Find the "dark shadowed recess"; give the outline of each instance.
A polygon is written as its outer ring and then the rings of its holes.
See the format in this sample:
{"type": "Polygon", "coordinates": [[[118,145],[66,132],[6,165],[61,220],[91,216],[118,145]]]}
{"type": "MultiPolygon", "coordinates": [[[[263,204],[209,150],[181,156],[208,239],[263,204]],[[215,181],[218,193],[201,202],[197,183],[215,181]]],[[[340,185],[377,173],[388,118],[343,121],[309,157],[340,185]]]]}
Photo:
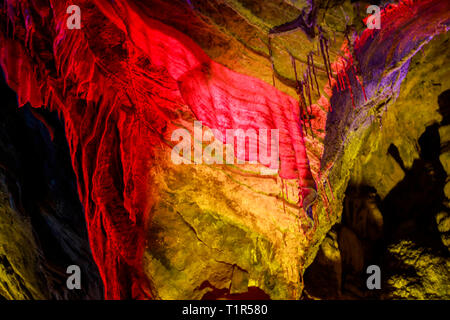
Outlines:
{"type": "Polygon", "coordinates": [[[257,287],[252,286],[248,287],[248,291],[244,293],[237,293],[231,294],[229,289],[219,289],[214,287],[206,280],[200,287],[199,289],[209,288],[212,290],[205,294],[202,298],[202,300],[270,300],[270,296],[264,292],[264,291],[257,287]]]}
{"type": "Polygon", "coordinates": [[[33,230],[35,241],[42,253],[39,266],[29,266],[42,271],[48,291],[42,293],[50,299],[103,299],[103,286],[96,266],[91,255],[83,209],[78,197],[75,177],[71,164],[70,156],[63,125],[56,113],[41,109],[33,109],[27,105],[19,109],[16,95],[5,83],[3,73],[0,72],[0,95],[2,102],[0,109],[0,169],[6,177],[7,188],[11,195],[11,201],[26,221],[30,221],[33,230]],[[78,265],[81,269],[82,290],[68,290],[66,286],[67,275],[66,270],[69,265],[78,265]]]}

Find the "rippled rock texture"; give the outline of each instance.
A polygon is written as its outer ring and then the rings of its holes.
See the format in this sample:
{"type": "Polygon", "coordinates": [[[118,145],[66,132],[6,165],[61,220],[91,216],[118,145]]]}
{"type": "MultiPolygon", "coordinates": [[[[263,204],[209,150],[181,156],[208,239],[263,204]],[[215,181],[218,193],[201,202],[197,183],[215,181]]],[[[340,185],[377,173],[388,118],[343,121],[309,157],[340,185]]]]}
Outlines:
{"type": "MultiPolygon", "coordinates": [[[[180,1],[80,0],[81,29],[67,29],[69,1],[37,0],[6,0],[1,7],[0,60],[8,85],[17,93],[19,105],[40,130],[40,135],[46,134],[45,148],[36,143],[37,132],[16,145],[2,138],[5,155],[29,143],[50,158],[55,147],[69,148],[56,162],[66,170],[60,173],[56,164],[45,170],[45,161],[30,162],[40,184],[12,179],[34,196],[26,201],[33,209],[22,214],[9,199],[13,182],[3,182],[1,226],[13,223],[13,230],[1,232],[5,242],[1,295],[7,298],[73,298],[57,278],[64,265],[80,264],[89,286],[75,294],[82,298],[99,298],[102,285],[106,299],[323,298],[363,298],[376,296],[365,288],[364,270],[370,262],[392,271],[385,273],[384,291],[375,297],[396,298],[445,297],[449,279],[426,274],[440,290],[431,295],[403,294],[397,283],[414,283],[392,263],[416,256],[430,257],[423,265],[448,263],[448,255],[434,252],[435,243],[425,245],[397,234],[420,225],[422,214],[413,212],[404,197],[413,195],[402,184],[423,186],[421,205],[433,212],[425,219],[439,231],[439,243],[448,242],[447,213],[445,203],[446,151],[424,150],[436,142],[432,135],[441,135],[443,146],[448,139],[446,124],[435,111],[446,101],[445,93],[439,105],[436,97],[448,88],[448,56],[438,50],[448,45],[449,2],[436,0],[406,1],[382,9],[382,30],[367,30],[362,21],[367,3],[346,1],[216,0],[180,1]],[[195,120],[222,133],[227,129],[278,129],[280,133],[280,169],[278,174],[261,175],[262,164],[175,164],[171,161],[172,133],[181,127],[192,133],[195,120]],[[56,264],[53,281],[40,274],[39,265],[56,264]],[[55,234],[57,246],[38,239],[43,234],[55,234]],[[77,187],[59,187],[59,183],[75,181],[77,187]],[[53,256],[43,252],[61,246],[53,256]],[[46,129],[34,118],[47,122],[46,129]],[[414,173],[416,169],[425,175],[421,178],[414,173]],[[25,242],[28,250],[18,251],[25,242]]],[[[230,142],[217,136],[215,141],[220,148],[230,142]]],[[[13,171],[14,161],[6,162],[5,172],[13,171]]],[[[443,264],[431,274],[446,274],[443,264]]],[[[13,128],[6,128],[8,135],[15,136],[13,128]]],[[[236,157],[245,160],[247,155],[238,153],[236,157]]]]}

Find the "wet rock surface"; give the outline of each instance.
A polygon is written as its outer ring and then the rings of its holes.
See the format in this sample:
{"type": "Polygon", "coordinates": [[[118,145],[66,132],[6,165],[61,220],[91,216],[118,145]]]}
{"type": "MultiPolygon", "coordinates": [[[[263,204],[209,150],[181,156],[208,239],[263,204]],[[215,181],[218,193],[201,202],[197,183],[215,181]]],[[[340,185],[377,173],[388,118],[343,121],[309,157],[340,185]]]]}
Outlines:
{"type": "MultiPolygon", "coordinates": [[[[86,185],[82,192],[88,193],[92,176],[97,172],[97,194],[110,201],[105,212],[115,209],[128,220],[133,203],[152,203],[137,209],[150,213],[151,218],[145,234],[143,269],[154,299],[226,299],[231,298],[270,299],[448,298],[448,181],[447,124],[448,57],[441,48],[448,48],[448,37],[442,36],[428,45],[411,63],[400,58],[411,49],[392,42],[379,56],[398,58],[396,69],[384,78],[382,74],[388,68],[380,58],[376,65],[379,78],[372,76],[370,54],[364,59],[371,95],[367,104],[356,81],[352,77],[358,109],[353,108],[349,91],[335,93],[331,102],[337,109],[328,116],[324,107],[316,104],[313,122],[316,136],[304,139],[316,176],[324,166],[334,162],[330,177],[334,195],[318,180],[319,191],[328,197],[329,206],[322,197],[314,207],[316,218],[313,225],[297,205],[299,198],[297,182],[255,175],[259,168],[250,167],[191,165],[177,167],[170,163],[170,149],[165,146],[153,152],[154,141],[143,141],[140,152],[150,154],[149,158],[128,158],[123,145],[133,145],[141,135],[131,130],[136,126],[128,124],[120,136],[115,116],[123,122],[140,119],[134,112],[134,105],[120,105],[117,112],[108,112],[83,98],[72,106],[76,121],[84,116],[83,127],[94,122],[85,110],[102,111],[97,130],[111,141],[98,152],[102,134],[88,143],[86,149],[74,149],[72,163],[79,164],[79,184],[86,185]],[[370,264],[381,265],[383,278],[382,292],[367,290],[365,269],[370,264]],[[101,160],[112,165],[88,166],[98,154],[112,156],[101,160]],[[135,165],[144,163],[142,170],[131,174],[125,168],[124,159],[131,173],[135,165]],[[409,66],[410,73],[395,102],[396,95],[409,66]],[[135,188],[142,190],[138,199],[132,197],[135,188]],[[383,82],[380,91],[376,86],[378,81],[383,82]],[[151,201],[138,202],[147,196],[151,201]],[[397,47],[405,50],[393,54],[397,47]],[[83,169],[88,179],[84,182],[83,169]],[[111,180],[105,180],[100,171],[111,180]]],[[[32,168],[42,173],[34,182],[1,176],[5,226],[14,225],[14,233],[3,232],[8,239],[17,235],[17,239],[0,247],[0,259],[3,289],[0,294],[6,298],[101,298],[101,284],[89,250],[84,220],[66,150],[61,171],[47,172],[45,159],[32,168]],[[90,277],[88,290],[74,296],[64,289],[64,266],[78,263],[90,277]],[[11,196],[16,184],[32,184],[25,189],[42,191],[28,199],[24,218],[11,196]],[[55,248],[53,252],[44,252],[46,247],[55,248]],[[31,248],[20,253],[20,247],[31,248]],[[47,271],[40,275],[39,267],[47,271]]],[[[194,1],[194,14],[185,1],[139,3],[142,12],[187,34],[214,60],[234,70],[260,79],[297,98],[292,55],[302,72],[306,69],[308,53],[317,50],[319,41],[301,29],[272,37],[269,45],[268,32],[275,27],[298,18],[308,2],[275,1],[194,1]]],[[[318,1],[317,19],[330,39],[330,56],[332,61],[338,58],[340,47],[350,29],[361,30],[365,6],[343,1],[318,1]]],[[[136,219],[123,227],[117,217],[103,214],[112,220],[97,224],[99,237],[93,247],[111,238],[109,225],[121,241],[106,249],[105,257],[122,244],[120,255],[112,265],[102,266],[115,276],[120,271],[123,288],[116,289],[118,296],[131,297],[137,272],[126,249],[131,237],[128,226],[135,227],[136,219]]],[[[129,49],[122,37],[112,38],[108,32],[121,33],[115,25],[102,34],[103,24],[90,23],[86,44],[112,71],[111,76],[128,70],[121,63],[129,49]]],[[[45,141],[27,140],[45,156],[53,154],[47,135],[45,141]]],[[[328,80],[324,65],[316,59],[318,87],[323,88],[328,80]]],[[[109,19],[88,4],[86,14],[106,23],[109,19]]],[[[179,106],[177,121],[193,122],[186,108],[179,106]]],[[[39,52],[41,57],[51,69],[53,52],[39,52]]],[[[90,194],[85,203],[95,208],[102,201],[90,194]]],[[[63,132],[54,132],[56,146],[67,148],[65,141],[57,141],[63,132]]],[[[14,172],[15,159],[8,159],[6,172],[14,172]]],[[[66,81],[58,78],[59,88],[65,95],[66,81]]],[[[147,62],[143,57],[135,70],[144,70],[147,62]]],[[[68,80],[70,95],[79,98],[68,80]]],[[[9,142],[4,147],[8,154],[14,153],[9,142]]],[[[26,158],[37,157],[37,153],[26,153],[26,158]]],[[[31,165],[22,162],[16,171],[31,165]]],[[[40,125],[37,137],[46,130],[40,125]]],[[[375,44],[370,52],[377,55],[375,44]]],[[[325,101],[332,93],[325,92],[325,101]]]]}

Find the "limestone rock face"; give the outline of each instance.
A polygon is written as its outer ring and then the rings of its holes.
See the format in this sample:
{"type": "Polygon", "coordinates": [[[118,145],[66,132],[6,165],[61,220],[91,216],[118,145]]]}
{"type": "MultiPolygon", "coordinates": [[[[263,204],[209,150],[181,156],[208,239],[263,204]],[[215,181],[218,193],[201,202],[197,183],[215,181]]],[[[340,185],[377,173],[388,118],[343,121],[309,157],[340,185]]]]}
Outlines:
{"type": "Polygon", "coordinates": [[[443,299],[447,300],[450,299],[450,262],[448,258],[437,255],[427,248],[419,246],[410,241],[405,240],[397,243],[388,248],[389,253],[394,258],[390,264],[385,267],[397,270],[395,274],[390,276],[386,284],[391,288],[389,294],[381,297],[391,299],[443,299]]]}
{"type": "MultiPolygon", "coordinates": [[[[248,298],[299,299],[302,289],[301,274],[303,254],[309,247],[302,229],[298,210],[293,203],[286,200],[285,204],[279,200],[281,181],[275,177],[252,176],[252,171],[230,170],[227,166],[187,165],[174,166],[165,161],[161,161],[162,166],[158,180],[159,199],[152,212],[152,221],[148,233],[148,240],[145,258],[145,269],[152,278],[154,291],[159,299],[198,299],[211,297],[236,297],[239,293],[248,298]]],[[[294,185],[288,185],[289,197],[294,200],[294,185]]]]}
{"type": "MultiPolygon", "coordinates": [[[[302,237],[301,230],[295,231],[295,221],[288,222],[286,229],[293,242],[281,231],[282,236],[266,231],[276,227],[265,220],[274,212],[274,217],[279,223],[285,220],[281,202],[267,212],[259,207],[264,206],[266,193],[277,193],[258,178],[239,181],[239,174],[230,173],[231,179],[238,180],[235,188],[237,197],[228,189],[220,171],[213,180],[208,168],[196,167],[183,173],[183,178],[163,179],[175,183],[170,187],[168,182],[158,190],[170,189],[160,194],[160,202],[165,204],[162,208],[157,204],[152,224],[153,232],[157,237],[150,236],[146,254],[147,269],[150,274],[155,272],[164,274],[163,281],[154,280],[153,285],[160,298],[171,298],[180,297],[184,294],[194,298],[204,297],[207,292],[221,292],[223,297],[230,294],[233,283],[235,267],[245,272],[249,287],[257,287],[274,299],[299,297],[298,282],[301,278],[288,270],[294,260],[302,262],[294,268],[300,268],[305,259],[301,241],[302,237]],[[183,242],[178,234],[187,234],[196,244],[188,257],[182,251],[183,242]],[[192,181],[203,196],[197,195],[191,187],[180,187],[185,179],[192,181]],[[239,233],[243,238],[240,244],[242,251],[233,250],[228,244],[237,242],[239,233]],[[261,257],[255,266],[240,260],[252,261],[252,251],[261,257]],[[266,277],[277,279],[274,287],[266,283],[266,277]],[[261,247],[255,239],[266,239],[267,246],[261,247]],[[186,231],[169,230],[171,224],[178,226],[186,231]],[[207,271],[213,267],[218,269],[218,277],[207,271]],[[250,184],[251,193],[245,191],[244,184],[250,184]],[[258,208],[244,205],[258,202],[258,208]],[[295,250],[290,247],[295,241],[299,241],[295,250]],[[170,291],[170,287],[179,287],[179,292],[170,291]],[[152,243],[157,243],[158,250],[152,249],[152,243]],[[171,200],[167,200],[166,192],[171,195],[171,200]],[[207,183],[202,176],[209,176],[207,183]],[[260,273],[260,266],[267,271],[260,273]],[[163,250],[167,244],[170,250],[163,250]]],[[[375,192],[354,197],[344,210],[342,227],[337,228],[336,234],[327,236],[318,251],[316,259],[305,276],[307,289],[304,297],[333,297],[360,298],[369,296],[363,276],[367,265],[376,262],[384,253],[379,248],[386,231],[390,232],[391,216],[386,227],[381,201],[407,176],[407,171],[421,155],[418,140],[426,127],[442,120],[436,98],[440,91],[446,84],[437,84],[437,78],[446,78],[445,56],[436,58],[436,63],[444,66],[431,75],[425,66],[426,61],[438,56],[440,45],[447,43],[444,36],[436,43],[424,49],[425,53],[411,62],[412,75],[403,87],[397,104],[390,101],[393,97],[382,96],[387,100],[372,102],[373,108],[366,118],[358,120],[365,124],[360,127],[342,129],[348,135],[344,141],[346,149],[332,172],[337,199],[342,199],[348,180],[350,185],[368,185],[375,188],[375,192]],[[319,290],[324,282],[326,278],[332,285],[330,290],[319,290]],[[357,286],[342,285],[342,278],[356,282],[357,286]],[[346,291],[345,296],[340,293],[344,286],[346,291]],[[426,83],[417,79],[428,79],[426,83]],[[426,101],[425,105],[416,101],[426,101]]],[[[230,1],[231,6],[258,28],[263,28],[258,14],[269,10],[269,6],[243,5],[238,1],[230,1]]],[[[407,233],[415,217],[402,216],[403,221],[400,233],[407,233]]],[[[274,54],[277,75],[283,74],[285,60],[274,54]]],[[[252,68],[255,62],[246,65],[246,72],[256,72],[252,68]]],[[[279,87],[289,92],[282,80],[279,87]]],[[[163,169],[170,176],[174,169],[163,169]]],[[[200,7],[204,14],[212,14],[206,9],[200,7]]]]}
{"type": "MultiPolygon", "coordinates": [[[[57,154],[74,167],[76,178],[70,168],[60,168],[47,158],[38,160],[41,184],[0,173],[0,295],[8,299],[57,298],[101,298],[101,274],[107,298],[201,299],[258,298],[282,299],[349,298],[448,298],[448,198],[449,155],[442,143],[449,140],[444,105],[436,102],[437,96],[449,87],[449,65],[448,34],[437,38],[411,60],[412,56],[437,33],[437,26],[423,26],[428,18],[405,20],[405,25],[390,24],[394,32],[382,33],[386,41],[379,45],[366,36],[354,56],[360,60],[345,90],[327,86],[329,69],[321,59],[328,55],[336,71],[350,49],[342,44],[356,40],[356,32],[363,28],[364,5],[343,1],[315,1],[317,16],[306,16],[312,2],[283,0],[113,1],[80,1],[87,24],[77,34],[55,36],[51,30],[64,24],[64,1],[53,1],[54,17],[44,8],[30,20],[44,22],[29,32],[22,8],[38,7],[50,1],[28,1],[16,11],[13,38],[1,23],[2,41],[20,58],[9,69],[21,66],[28,81],[30,70],[37,73],[31,87],[41,88],[51,108],[63,113],[66,127],[53,134],[57,139],[66,133],[68,139],[51,144],[47,135],[43,142],[25,138],[18,142],[31,141],[45,151],[41,154],[55,156],[53,147],[71,149],[57,154]],[[318,93],[312,91],[310,131],[304,130],[307,156],[319,195],[312,212],[304,212],[299,206],[299,180],[282,180],[278,175],[262,175],[258,165],[175,165],[171,160],[170,129],[192,125],[195,117],[180,90],[180,81],[172,77],[174,65],[156,65],[146,46],[148,38],[139,31],[154,22],[177,30],[169,33],[199,46],[209,58],[234,71],[262,80],[298,100],[298,76],[311,77],[311,62],[318,93]],[[81,264],[89,276],[87,289],[78,295],[65,290],[65,265],[81,264]],[[277,27],[300,18],[317,20],[329,42],[329,54],[320,54],[321,37],[305,26],[276,34],[277,27]],[[383,291],[370,293],[365,286],[365,269],[368,264],[382,264],[383,291]],[[101,273],[94,266],[85,228],[87,220],[92,251],[101,273]],[[145,21],[137,28],[127,16],[123,12],[145,21]],[[18,206],[23,198],[34,205],[23,210],[18,206]],[[367,95],[355,74],[364,71],[359,76],[367,86],[367,95]],[[408,79],[401,83],[409,69],[408,79]]],[[[37,157],[35,152],[7,159],[7,173],[31,165],[24,158],[37,157]]],[[[188,72],[201,70],[201,80],[208,83],[211,70],[206,63],[188,72]]],[[[430,19],[439,20],[439,9],[427,11],[430,19]]],[[[8,142],[1,149],[15,155],[8,142]]],[[[20,80],[11,75],[10,84],[21,84],[20,80]]],[[[38,132],[46,132],[41,123],[38,132]]],[[[434,1],[420,1],[425,6],[434,1]]]]}

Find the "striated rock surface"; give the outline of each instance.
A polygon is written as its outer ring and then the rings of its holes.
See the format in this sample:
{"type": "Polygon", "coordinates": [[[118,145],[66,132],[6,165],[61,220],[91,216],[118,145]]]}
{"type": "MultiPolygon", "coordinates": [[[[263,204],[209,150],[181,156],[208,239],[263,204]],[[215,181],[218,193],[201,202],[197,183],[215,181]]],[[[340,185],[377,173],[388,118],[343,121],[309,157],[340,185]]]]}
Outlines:
{"type": "MultiPolygon", "coordinates": [[[[322,26],[322,38],[314,28],[297,28],[285,33],[274,33],[280,26],[297,18],[310,7],[310,2],[234,0],[218,1],[191,1],[195,10],[186,1],[79,1],[83,17],[83,29],[68,31],[65,27],[67,1],[7,1],[7,10],[1,11],[3,20],[1,61],[9,83],[18,93],[19,103],[56,110],[63,120],[80,199],[83,205],[93,257],[105,287],[105,298],[205,299],[212,298],[266,298],[277,299],[370,297],[361,274],[368,263],[376,263],[385,244],[380,244],[381,231],[397,232],[398,224],[417,217],[408,207],[400,217],[387,217],[383,209],[396,210],[392,190],[412,174],[410,169],[420,152],[411,147],[436,116],[427,112],[414,130],[409,130],[410,106],[400,106],[397,115],[392,110],[413,56],[436,35],[446,30],[448,3],[429,0],[406,3],[383,12],[386,23],[384,30],[356,34],[362,27],[363,6],[353,5],[348,1],[315,1],[317,16],[304,16],[322,26]],[[259,165],[175,165],[170,161],[172,147],[171,134],[177,127],[192,131],[193,120],[202,120],[223,131],[228,123],[282,129],[285,152],[280,158],[284,175],[261,175],[259,165]],[[297,76],[302,77],[304,73],[311,98],[303,102],[310,111],[310,119],[300,118],[297,76]],[[396,143],[404,164],[386,154],[390,149],[389,141],[396,143]],[[330,291],[321,291],[319,280],[329,270],[330,291]],[[320,54],[323,37],[328,38],[329,54],[320,54]],[[346,193],[349,184],[358,187],[363,184],[371,188],[346,193]],[[258,113],[254,116],[250,107],[256,100],[258,113]],[[327,235],[332,226],[342,218],[342,224],[327,235]],[[411,138],[399,138],[406,130],[411,138]]],[[[48,297],[42,278],[31,272],[24,281],[32,293],[23,298],[48,297]]],[[[444,57],[432,54],[426,59],[445,77],[444,57]]],[[[391,255],[411,250],[412,257],[420,251],[413,246],[402,246],[397,252],[393,239],[391,255]]],[[[91,261],[82,240],[75,253],[91,261]]],[[[51,213],[47,218],[73,216],[65,209],[51,213]]],[[[23,255],[28,262],[40,259],[33,249],[23,255]]],[[[18,233],[29,234],[31,225],[17,223],[18,233]]],[[[448,280],[442,278],[433,282],[442,293],[448,280]]],[[[419,168],[438,169],[434,158],[419,168]]],[[[7,283],[19,283],[16,277],[5,271],[7,283]]],[[[439,216],[440,229],[445,237],[445,219],[439,216]]],[[[429,88],[422,93],[433,95],[434,84],[426,83],[429,88]]],[[[425,195],[434,194],[440,199],[434,184],[425,195]]],[[[78,226],[70,237],[83,234],[78,226]]],[[[446,261],[443,255],[431,261],[446,261]]],[[[409,232],[408,224],[399,233],[409,232]]],[[[441,183],[442,171],[435,180],[441,183]]]]}

